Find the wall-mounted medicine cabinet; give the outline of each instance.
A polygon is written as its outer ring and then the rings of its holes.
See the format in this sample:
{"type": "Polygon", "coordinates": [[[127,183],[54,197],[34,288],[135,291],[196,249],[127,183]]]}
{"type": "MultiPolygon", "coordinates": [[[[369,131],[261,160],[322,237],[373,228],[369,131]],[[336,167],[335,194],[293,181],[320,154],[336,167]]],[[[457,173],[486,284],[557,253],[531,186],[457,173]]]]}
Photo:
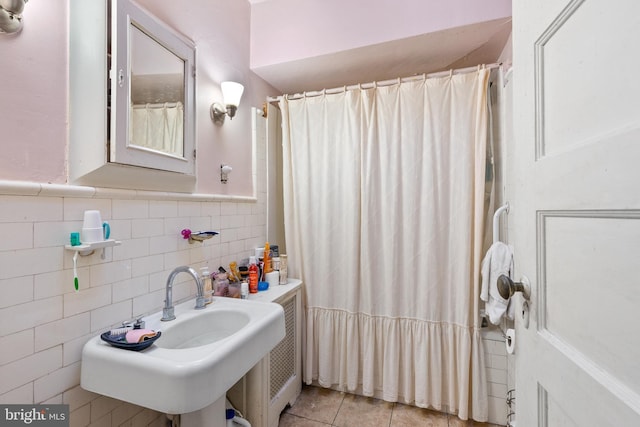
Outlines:
{"type": "Polygon", "coordinates": [[[69,177],[72,184],[138,189],[189,192],[194,191],[196,181],[195,148],[195,45],[131,0],[70,0],[70,16],[70,113],[69,177]]]}

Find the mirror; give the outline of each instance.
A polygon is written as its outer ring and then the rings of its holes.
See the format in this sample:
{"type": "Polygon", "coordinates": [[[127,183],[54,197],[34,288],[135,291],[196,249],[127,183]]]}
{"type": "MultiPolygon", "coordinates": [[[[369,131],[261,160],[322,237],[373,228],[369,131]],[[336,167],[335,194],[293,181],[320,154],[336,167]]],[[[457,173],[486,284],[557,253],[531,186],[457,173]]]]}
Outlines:
{"type": "Polygon", "coordinates": [[[194,80],[193,75],[195,52],[193,45],[143,9],[130,1],[111,1],[111,32],[117,36],[111,38],[111,79],[110,116],[109,161],[124,164],[184,173],[194,173],[194,131],[193,126],[194,80]]]}
{"type": "Polygon", "coordinates": [[[132,25],[131,32],[130,51],[131,69],[130,74],[131,92],[129,145],[182,157],[184,153],[183,136],[184,110],[184,61],[136,27],[132,25]]]}
{"type": "Polygon", "coordinates": [[[69,183],[80,185],[149,190],[193,192],[196,184],[195,149],[195,45],[132,0],[69,0],[69,103],[70,107],[69,154],[69,183]]]}

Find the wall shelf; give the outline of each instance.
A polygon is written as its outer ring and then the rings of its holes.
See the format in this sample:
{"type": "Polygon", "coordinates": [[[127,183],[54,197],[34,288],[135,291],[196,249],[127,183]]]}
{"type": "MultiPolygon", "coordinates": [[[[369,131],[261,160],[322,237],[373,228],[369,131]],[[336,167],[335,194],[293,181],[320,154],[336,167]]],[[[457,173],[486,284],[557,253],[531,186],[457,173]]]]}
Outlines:
{"type": "Polygon", "coordinates": [[[121,244],[121,242],[116,240],[108,239],[100,242],[84,243],[80,245],[73,246],[69,245],[65,245],[66,250],[74,251],[79,253],[79,255],[84,256],[91,255],[95,250],[99,249],[103,249],[109,247],[117,246],[121,244]]]}

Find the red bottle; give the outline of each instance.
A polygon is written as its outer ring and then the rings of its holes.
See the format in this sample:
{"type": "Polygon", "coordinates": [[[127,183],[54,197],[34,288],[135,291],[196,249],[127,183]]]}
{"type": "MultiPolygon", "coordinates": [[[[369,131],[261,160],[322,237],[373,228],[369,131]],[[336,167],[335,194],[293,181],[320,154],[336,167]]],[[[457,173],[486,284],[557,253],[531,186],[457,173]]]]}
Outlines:
{"type": "Polygon", "coordinates": [[[258,269],[255,256],[250,256],[249,275],[249,293],[258,293],[258,269]]]}

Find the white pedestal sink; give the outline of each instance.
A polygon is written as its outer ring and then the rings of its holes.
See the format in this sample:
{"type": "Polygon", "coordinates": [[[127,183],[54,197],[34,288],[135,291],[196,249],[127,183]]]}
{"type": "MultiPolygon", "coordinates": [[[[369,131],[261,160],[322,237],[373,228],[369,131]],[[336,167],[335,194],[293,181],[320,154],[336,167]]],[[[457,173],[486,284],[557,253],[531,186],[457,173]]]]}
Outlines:
{"type": "MultiPolygon", "coordinates": [[[[169,414],[185,414],[201,410],[224,398],[226,391],[271,350],[285,335],[285,325],[283,309],[279,304],[218,297],[203,310],[193,310],[193,299],[175,307],[176,320],[162,323],[160,312],[145,318],[145,328],[162,331],[161,337],[148,349],[138,352],[115,348],[95,336],[83,348],[81,374],[81,386],[87,390],[169,414]]],[[[224,418],[224,410],[220,416],[224,418]]]]}

